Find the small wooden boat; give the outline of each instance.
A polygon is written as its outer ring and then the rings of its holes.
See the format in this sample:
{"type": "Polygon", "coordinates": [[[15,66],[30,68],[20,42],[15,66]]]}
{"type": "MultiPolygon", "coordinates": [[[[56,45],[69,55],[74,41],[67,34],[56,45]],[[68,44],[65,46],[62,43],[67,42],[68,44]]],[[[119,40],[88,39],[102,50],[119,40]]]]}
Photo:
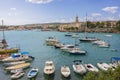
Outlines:
{"type": "Polygon", "coordinates": [[[61,74],[65,77],[69,77],[70,75],[70,68],[67,66],[62,66],[61,69],[61,74]]]}
{"type": "Polygon", "coordinates": [[[5,70],[11,70],[23,68],[23,69],[28,67],[32,64],[28,63],[22,63],[24,64],[20,64],[12,66],[5,68],[5,70]]]}
{"type": "Polygon", "coordinates": [[[40,69],[36,68],[33,68],[28,72],[27,76],[28,78],[32,78],[36,76],[38,74],[38,70],[40,69]]]}
{"type": "Polygon", "coordinates": [[[21,67],[20,69],[16,69],[9,71],[12,73],[22,72],[23,70],[21,67]]]}
{"type": "Polygon", "coordinates": [[[87,71],[83,64],[82,65],[82,60],[74,60],[73,63],[73,68],[74,72],[75,72],[82,75],[86,73],[87,71]]]}
{"type": "Polygon", "coordinates": [[[110,68],[112,67],[106,63],[104,63],[100,62],[102,63],[97,63],[97,65],[101,70],[106,71],[110,68]]]}
{"type": "Polygon", "coordinates": [[[3,64],[6,66],[11,66],[19,64],[25,63],[25,61],[19,61],[15,62],[9,62],[3,64]]]}
{"type": "Polygon", "coordinates": [[[0,49],[0,53],[2,54],[9,53],[17,53],[19,50],[19,48],[9,48],[11,49],[8,48],[6,49],[0,49]]]}
{"type": "Polygon", "coordinates": [[[17,79],[23,76],[24,74],[24,72],[18,72],[14,74],[10,77],[13,79],[17,79]]]}
{"type": "Polygon", "coordinates": [[[91,64],[85,64],[85,68],[89,71],[95,72],[99,72],[98,68],[97,68],[91,64]]]}
{"type": "Polygon", "coordinates": [[[54,73],[55,71],[55,67],[53,63],[53,61],[47,61],[45,62],[44,73],[49,75],[54,73]]]}

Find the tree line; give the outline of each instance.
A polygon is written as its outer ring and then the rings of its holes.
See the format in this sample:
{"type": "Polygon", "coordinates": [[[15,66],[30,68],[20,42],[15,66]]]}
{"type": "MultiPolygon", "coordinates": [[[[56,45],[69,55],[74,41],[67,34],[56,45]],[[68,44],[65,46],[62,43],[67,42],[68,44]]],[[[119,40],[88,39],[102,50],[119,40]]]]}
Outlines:
{"type": "Polygon", "coordinates": [[[93,72],[89,72],[85,75],[87,76],[84,76],[83,80],[120,80],[120,66],[119,66],[114,70],[110,69],[109,68],[107,72],[103,71],[101,71],[98,73],[93,72]]]}

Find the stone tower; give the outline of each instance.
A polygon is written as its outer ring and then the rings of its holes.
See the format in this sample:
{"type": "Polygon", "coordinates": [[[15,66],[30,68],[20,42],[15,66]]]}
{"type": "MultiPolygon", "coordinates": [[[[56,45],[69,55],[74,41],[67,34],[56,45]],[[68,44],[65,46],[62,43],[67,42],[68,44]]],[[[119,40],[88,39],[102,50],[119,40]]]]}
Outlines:
{"type": "Polygon", "coordinates": [[[76,17],[76,23],[78,23],[79,22],[78,17],[77,15],[76,17]]]}

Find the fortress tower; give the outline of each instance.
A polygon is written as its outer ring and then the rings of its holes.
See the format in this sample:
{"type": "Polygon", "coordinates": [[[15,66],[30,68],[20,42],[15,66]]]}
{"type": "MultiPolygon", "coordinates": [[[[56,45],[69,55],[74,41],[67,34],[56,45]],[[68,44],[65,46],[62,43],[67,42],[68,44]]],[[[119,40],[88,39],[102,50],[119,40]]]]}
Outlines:
{"type": "Polygon", "coordinates": [[[78,23],[79,22],[78,17],[77,15],[76,17],[76,23],[78,23]]]}

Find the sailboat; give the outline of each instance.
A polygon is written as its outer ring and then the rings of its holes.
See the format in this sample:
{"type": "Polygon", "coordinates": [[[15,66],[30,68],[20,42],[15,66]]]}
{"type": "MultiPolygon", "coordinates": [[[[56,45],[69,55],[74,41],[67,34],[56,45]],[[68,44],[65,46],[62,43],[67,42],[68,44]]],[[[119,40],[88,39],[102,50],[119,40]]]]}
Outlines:
{"type": "Polygon", "coordinates": [[[85,37],[83,38],[78,39],[82,42],[90,42],[94,41],[99,40],[98,38],[94,37],[88,37],[86,36],[87,24],[88,26],[87,21],[87,13],[86,16],[86,22],[85,33],[85,37]]]}
{"type": "Polygon", "coordinates": [[[67,51],[71,54],[82,55],[84,55],[88,52],[84,50],[80,50],[82,49],[76,47],[77,43],[76,45],[76,37],[75,40],[75,47],[67,51]]]}
{"type": "Polygon", "coordinates": [[[8,48],[8,45],[6,40],[5,37],[4,31],[3,20],[2,21],[3,33],[3,39],[1,40],[1,44],[2,46],[0,48],[0,54],[11,53],[17,53],[19,50],[19,48],[8,48]]]}

